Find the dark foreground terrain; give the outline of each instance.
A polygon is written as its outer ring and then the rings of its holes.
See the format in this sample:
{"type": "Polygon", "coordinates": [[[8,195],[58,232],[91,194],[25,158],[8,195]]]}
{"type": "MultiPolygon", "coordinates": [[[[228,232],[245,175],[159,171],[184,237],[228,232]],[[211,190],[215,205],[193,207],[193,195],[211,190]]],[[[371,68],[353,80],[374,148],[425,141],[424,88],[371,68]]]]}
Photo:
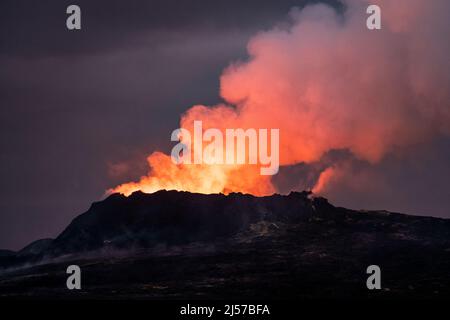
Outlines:
{"type": "Polygon", "coordinates": [[[320,298],[450,298],[450,220],[427,217],[419,217],[381,211],[356,211],[334,207],[322,198],[316,198],[307,192],[258,198],[249,195],[233,194],[228,196],[191,194],[185,192],[161,191],[153,194],[135,193],[128,198],[117,194],[93,205],[88,211],[78,217],[55,239],[38,240],[18,252],[0,251],[0,297],[62,298],[211,299],[267,298],[271,299],[320,298]],[[66,287],[66,267],[72,264],[80,265],[82,272],[82,289],[70,291],[66,287]],[[373,264],[380,266],[382,289],[369,291],[366,287],[366,268],[373,264]]]}

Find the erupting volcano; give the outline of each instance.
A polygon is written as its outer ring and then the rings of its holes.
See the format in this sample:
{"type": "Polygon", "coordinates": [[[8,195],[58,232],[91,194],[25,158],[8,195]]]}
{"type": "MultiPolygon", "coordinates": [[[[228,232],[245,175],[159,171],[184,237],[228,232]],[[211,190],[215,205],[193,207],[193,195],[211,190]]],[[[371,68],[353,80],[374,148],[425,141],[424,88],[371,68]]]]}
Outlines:
{"type": "MultiPolygon", "coordinates": [[[[293,300],[294,315],[301,313],[298,302],[316,297],[321,305],[334,298],[348,312],[345,298],[367,301],[370,310],[375,310],[383,299],[450,299],[450,195],[447,182],[450,178],[450,85],[449,0],[357,0],[219,1],[182,2],[165,0],[148,2],[82,1],[83,29],[51,31],[56,23],[63,24],[64,11],[52,18],[33,10],[50,4],[39,2],[24,19],[24,4],[2,4],[0,11],[9,17],[1,20],[10,39],[0,44],[2,97],[2,173],[0,251],[0,299],[39,299],[178,300],[195,300],[196,305],[206,304],[243,306],[263,300],[293,300]],[[380,25],[373,29],[367,24],[371,6],[381,11],[380,25]],[[294,4],[285,20],[254,35],[254,31],[276,21],[294,4]],[[34,30],[50,39],[48,43],[37,37],[30,41],[23,30],[34,30]],[[46,29],[34,28],[39,17],[49,23],[46,29]],[[103,193],[104,198],[82,211],[84,205],[103,193]]],[[[163,306],[171,319],[176,315],[163,306]]]]}
{"type": "MultiPolygon", "coordinates": [[[[220,92],[224,102],[214,106],[195,105],[181,116],[180,127],[192,131],[194,121],[202,121],[204,130],[212,128],[225,132],[225,128],[277,128],[280,132],[279,155],[280,165],[308,164],[320,162],[327,153],[334,150],[347,150],[353,158],[375,166],[388,154],[401,153],[402,149],[416,145],[440,135],[450,134],[449,92],[450,78],[448,62],[449,43],[443,34],[435,31],[448,26],[447,14],[449,7],[448,1],[370,1],[383,8],[383,24],[381,30],[372,31],[365,28],[367,1],[347,0],[344,14],[324,5],[311,5],[301,10],[291,10],[290,21],[258,34],[248,42],[248,60],[233,63],[225,69],[220,80],[220,92]]],[[[174,164],[169,155],[154,151],[148,158],[149,172],[137,182],[124,183],[110,190],[128,195],[137,190],[148,192],[166,189],[204,193],[220,193],[241,192],[256,195],[267,195],[278,191],[270,176],[262,176],[260,172],[261,164],[240,164],[228,165],[206,164],[174,164]]],[[[346,175],[345,170],[350,166],[332,162],[317,177],[316,185],[303,186],[320,193],[336,171],[335,179],[346,175]]]]}

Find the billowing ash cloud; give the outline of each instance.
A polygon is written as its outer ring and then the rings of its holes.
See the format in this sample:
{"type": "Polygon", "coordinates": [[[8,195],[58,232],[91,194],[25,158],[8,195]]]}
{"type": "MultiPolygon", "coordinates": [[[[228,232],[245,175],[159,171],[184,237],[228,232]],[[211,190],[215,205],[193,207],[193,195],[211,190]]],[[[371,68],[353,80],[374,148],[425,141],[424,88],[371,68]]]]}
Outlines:
{"type": "MultiPolygon", "coordinates": [[[[191,128],[194,120],[202,120],[204,128],[280,128],[280,164],[285,165],[319,162],[331,150],[345,150],[358,160],[376,164],[388,154],[422,143],[437,136],[450,134],[450,51],[448,39],[450,2],[443,0],[424,1],[420,0],[369,1],[380,6],[382,14],[382,30],[368,30],[366,26],[368,1],[349,0],[342,15],[326,5],[311,5],[301,10],[291,9],[290,22],[255,35],[248,44],[249,60],[232,63],[223,73],[221,79],[221,93],[224,103],[216,106],[194,106],[181,117],[182,128],[191,128]]],[[[218,166],[177,166],[170,161],[170,157],[158,152],[149,156],[150,173],[139,182],[122,185],[113,190],[128,194],[134,190],[153,191],[160,189],[172,189],[202,192],[222,192],[239,191],[257,194],[266,194],[277,191],[269,177],[260,176],[259,171],[247,165],[230,167],[218,166]]],[[[331,163],[322,173],[314,190],[320,192],[334,173],[345,171],[345,166],[331,163]]]]}

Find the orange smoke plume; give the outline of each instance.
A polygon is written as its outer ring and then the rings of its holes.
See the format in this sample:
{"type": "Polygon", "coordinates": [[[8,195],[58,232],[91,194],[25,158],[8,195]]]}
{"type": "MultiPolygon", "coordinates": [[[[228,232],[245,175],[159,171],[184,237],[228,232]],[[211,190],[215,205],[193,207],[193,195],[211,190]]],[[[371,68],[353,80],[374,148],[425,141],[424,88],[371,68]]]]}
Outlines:
{"type": "MultiPolygon", "coordinates": [[[[190,130],[194,121],[201,120],[205,128],[216,128],[223,131],[227,128],[280,128],[280,165],[287,165],[319,161],[323,155],[332,150],[346,149],[356,158],[375,164],[387,154],[418,143],[437,135],[450,133],[450,102],[449,45],[447,36],[450,26],[448,16],[450,2],[445,0],[423,1],[419,0],[369,1],[382,9],[382,30],[370,31],[366,27],[368,1],[346,1],[345,13],[337,13],[326,5],[312,5],[300,10],[292,10],[290,27],[278,27],[254,36],[248,44],[249,61],[232,63],[221,75],[220,89],[224,103],[214,106],[194,106],[181,117],[180,126],[190,130]]],[[[171,189],[205,193],[238,192],[266,195],[276,191],[269,176],[261,176],[257,165],[175,165],[169,156],[156,151],[148,157],[149,173],[137,182],[125,183],[110,191],[128,194],[137,190],[152,192],[162,189],[171,189]]],[[[321,174],[313,191],[322,192],[335,171],[330,167],[321,174]]]]}
{"type": "Polygon", "coordinates": [[[317,181],[311,191],[316,194],[321,194],[329,183],[336,175],[337,173],[336,168],[332,167],[328,167],[323,171],[321,172],[317,181]]]}
{"type": "Polygon", "coordinates": [[[268,176],[261,176],[257,168],[253,166],[209,165],[204,164],[200,165],[194,164],[178,164],[173,163],[171,157],[160,152],[155,152],[148,157],[148,162],[151,169],[148,175],[141,178],[139,182],[124,183],[115,188],[110,192],[118,192],[127,195],[139,190],[147,193],[151,193],[163,189],[169,190],[188,191],[198,193],[222,193],[227,194],[231,192],[240,192],[258,195],[266,195],[274,192],[268,176]]]}

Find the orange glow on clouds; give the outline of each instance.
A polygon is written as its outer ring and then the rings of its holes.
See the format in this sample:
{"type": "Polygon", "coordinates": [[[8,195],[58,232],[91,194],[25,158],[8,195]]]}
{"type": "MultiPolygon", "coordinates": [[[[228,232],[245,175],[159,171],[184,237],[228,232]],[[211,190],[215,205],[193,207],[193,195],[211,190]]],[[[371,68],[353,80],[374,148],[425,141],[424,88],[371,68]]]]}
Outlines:
{"type": "Polygon", "coordinates": [[[173,163],[171,157],[159,152],[155,152],[148,157],[148,162],[151,169],[147,176],[142,177],[140,181],[123,184],[110,191],[113,192],[118,192],[129,196],[132,192],[140,190],[147,193],[151,193],[163,189],[169,190],[188,191],[198,193],[222,193],[239,192],[248,193],[256,195],[267,195],[273,193],[274,189],[270,182],[270,176],[260,176],[259,169],[255,166],[241,165],[217,165],[177,164],[173,163]]]}
{"type": "MultiPolygon", "coordinates": [[[[450,8],[449,1],[434,0],[425,4],[422,0],[395,1],[373,0],[369,4],[378,4],[383,10],[382,30],[368,31],[365,25],[367,1],[348,0],[343,19],[326,5],[313,5],[291,13],[292,20],[289,28],[278,28],[260,33],[251,39],[248,45],[249,61],[233,63],[221,75],[220,90],[224,103],[212,107],[199,105],[190,108],[181,118],[180,127],[191,130],[194,120],[202,120],[204,129],[217,128],[223,131],[227,128],[280,128],[280,166],[318,161],[330,150],[346,149],[358,159],[376,164],[387,154],[418,143],[437,135],[450,133],[450,116],[448,103],[450,99],[450,76],[448,72],[449,47],[445,32],[436,32],[444,27],[450,28],[447,12],[450,8]]],[[[110,191],[128,194],[137,190],[152,192],[162,189],[171,189],[205,193],[243,192],[258,195],[267,195],[276,191],[269,176],[260,176],[258,165],[175,165],[169,156],[155,151],[148,158],[150,170],[140,181],[122,184],[110,191]]],[[[328,167],[321,175],[313,191],[321,192],[333,176],[334,170],[328,167]]]]}

